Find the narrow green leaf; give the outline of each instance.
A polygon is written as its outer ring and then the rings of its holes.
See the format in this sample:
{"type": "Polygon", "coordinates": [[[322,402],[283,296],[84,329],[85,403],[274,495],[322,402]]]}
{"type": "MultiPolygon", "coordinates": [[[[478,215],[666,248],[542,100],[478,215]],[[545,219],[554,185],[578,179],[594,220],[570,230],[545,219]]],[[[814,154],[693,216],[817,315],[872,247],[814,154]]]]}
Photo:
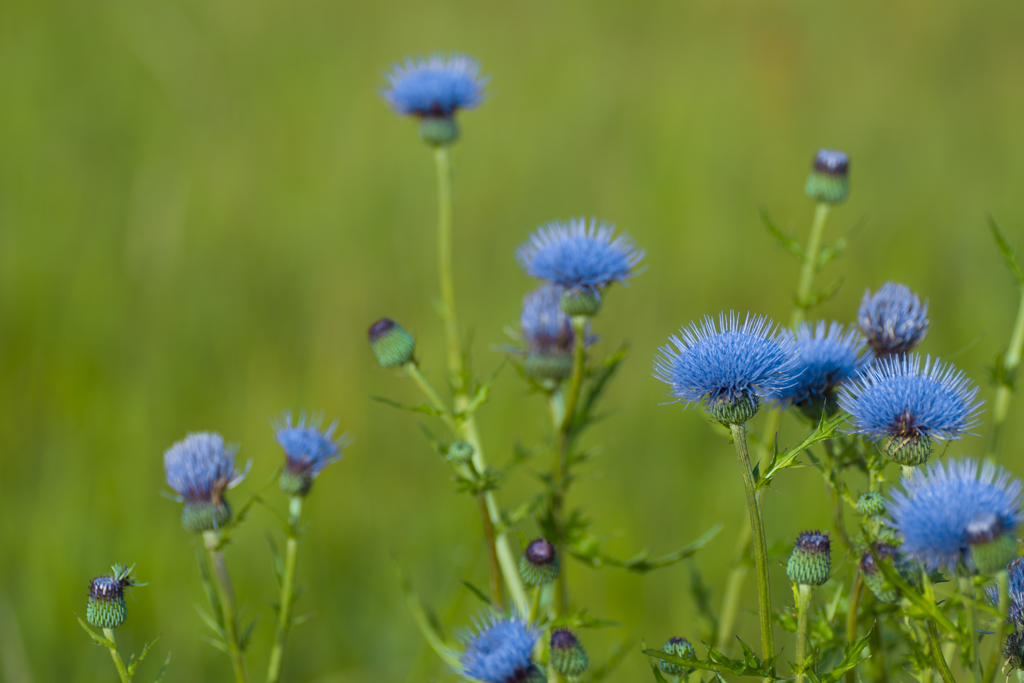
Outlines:
{"type": "Polygon", "coordinates": [[[669,566],[691,556],[710,542],[722,530],[722,524],[718,524],[693,543],[671,554],[650,560],[646,559],[646,552],[627,560],[618,558],[602,553],[599,547],[585,547],[575,541],[569,548],[570,553],[579,560],[595,568],[605,566],[616,567],[639,573],[645,573],[652,570],[669,566]]]}
{"type": "Polygon", "coordinates": [[[407,406],[399,402],[384,397],[372,396],[373,400],[383,403],[397,409],[408,411],[421,413],[435,417],[444,417],[445,413],[427,404],[422,404],[415,406],[407,406]]]}
{"type": "Polygon", "coordinates": [[[1018,264],[1016,259],[1015,250],[1006,240],[994,219],[989,215],[988,222],[991,231],[1006,265],[1011,273],[1020,284],[1024,285],[1024,273],[1018,264]]]}
{"type": "Polygon", "coordinates": [[[160,638],[160,635],[151,642],[145,644],[137,659],[133,657],[127,667],[129,677],[132,677],[140,663],[144,660],[149,651],[152,647],[160,638]]]}
{"type": "Polygon", "coordinates": [[[793,237],[782,232],[775,224],[765,208],[760,208],[760,215],[762,223],[771,236],[800,263],[804,263],[806,259],[806,254],[801,246],[793,237]]]}
{"type": "Polygon", "coordinates": [[[116,645],[104,637],[99,635],[92,630],[83,619],[76,614],[76,618],[81,626],[92,639],[99,645],[101,645],[110,649],[116,649],[116,645]]]}
{"type": "Polygon", "coordinates": [[[195,605],[195,608],[206,625],[223,639],[225,636],[225,632],[223,627],[223,623],[214,618],[202,609],[199,605],[195,605]]]}
{"type": "Polygon", "coordinates": [[[464,410],[457,412],[456,417],[463,420],[471,416],[484,404],[489,400],[490,392],[494,382],[505,365],[507,361],[503,360],[493,374],[484,384],[479,387],[471,400],[464,410]]]}
{"type": "Polygon", "coordinates": [[[450,666],[455,667],[459,666],[459,660],[452,652],[452,648],[445,641],[442,635],[428,615],[424,606],[401,567],[396,563],[401,589],[406,599],[407,605],[418,627],[432,649],[450,666]]]}
{"type": "Polygon", "coordinates": [[[171,653],[169,652],[157,676],[154,681],[154,683],[161,683],[168,668],[171,658],[171,653]]]}
{"type": "Polygon", "coordinates": [[[202,640],[206,642],[217,649],[227,654],[229,653],[229,649],[225,642],[222,640],[206,636],[202,636],[202,640]]]}
{"type": "Polygon", "coordinates": [[[480,589],[467,580],[462,580],[461,583],[465,586],[480,600],[485,604],[489,606],[493,606],[492,600],[480,589]]]}

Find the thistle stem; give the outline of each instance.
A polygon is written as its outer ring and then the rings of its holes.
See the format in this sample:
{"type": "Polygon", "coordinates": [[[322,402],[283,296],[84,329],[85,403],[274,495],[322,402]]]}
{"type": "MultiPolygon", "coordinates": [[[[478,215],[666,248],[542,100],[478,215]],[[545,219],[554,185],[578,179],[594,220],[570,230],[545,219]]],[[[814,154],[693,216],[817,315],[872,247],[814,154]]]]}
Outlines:
{"type": "Polygon", "coordinates": [[[223,553],[218,547],[220,543],[220,531],[210,530],[203,532],[204,545],[208,553],[215,577],[215,582],[220,600],[225,640],[232,663],[236,683],[247,683],[247,675],[240,645],[237,635],[236,618],[236,608],[234,590],[224,562],[223,553]]]}
{"type": "Polygon", "coordinates": [[[752,533],[749,516],[745,516],[742,522],[734,553],[734,557],[727,580],[720,615],[718,632],[716,638],[716,649],[724,652],[732,643],[736,620],[739,610],[742,591],[749,568],[749,552],[752,533]]]}
{"type": "Polygon", "coordinates": [[[937,635],[937,630],[935,624],[928,620],[926,627],[927,632],[934,662],[943,683],[956,683],[953,677],[940,647],[937,635]]]}
{"type": "Polygon", "coordinates": [[[1022,353],[1024,349],[1024,284],[1021,288],[1021,299],[1013,332],[1010,343],[1003,360],[1003,371],[1007,378],[1000,378],[999,387],[997,391],[986,452],[986,457],[993,460],[997,460],[1002,440],[1004,428],[1013,392],[1013,377],[1021,361],[1022,353]]]}
{"type": "Polygon", "coordinates": [[[977,611],[974,599],[976,597],[970,577],[962,576],[959,580],[960,590],[964,597],[970,599],[970,603],[967,607],[966,614],[966,629],[969,642],[969,647],[966,653],[967,657],[972,663],[970,670],[971,680],[975,683],[981,683],[981,674],[979,646],[979,635],[977,629],[977,611]]]}
{"type": "Polygon", "coordinates": [[[297,557],[299,524],[303,501],[301,496],[291,496],[290,501],[290,514],[287,535],[284,571],[281,584],[281,592],[279,606],[278,622],[268,665],[267,683],[277,683],[280,679],[281,664],[286,641],[292,623],[291,612],[294,595],[295,572],[297,557]]]}
{"type": "Polygon", "coordinates": [[[479,491],[477,497],[488,554],[490,573],[490,585],[494,606],[499,610],[504,610],[504,597],[502,583],[502,573],[495,540],[495,530],[489,514],[485,492],[479,491]]]}
{"type": "Polygon", "coordinates": [[[984,679],[984,683],[992,683],[995,678],[995,673],[1000,667],[1000,663],[1003,659],[1003,641],[1005,636],[1007,624],[1007,617],[1009,609],[1009,597],[1008,593],[1009,581],[1008,571],[1004,569],[998,573],[996,577],[998,588],[998,609],[999,613],[994,642],[994,651],[991,655],[984,679]]]}
{"type": "MultiPolygon", "coordinates": [[[[854,580],[850,595],[847,615],[845,632],[847,645],[852,645],[856,640],[860,601],[864,586],[862,576],[860,572],[856,571],[854,580]]],[[[851,669],[845,676],[846,683],[856,683],[856,673],[855,669],[851,669]]]]}
{"type": "Polygon", "coordinates": [[[799,672],[795,677],[796,683],[804,683],[808,677],[803,673],[803,667],[807,657],[808,625],[808,619],[809,605],[812,592],[812,586],[801,584],[795,587],[797,602],[798,622],[796,636],[796,662],[799,672]]]}
{"type": "Polygon", "coordinates": [[[118,671],[122,683],[131,683],[131,678],[128,673],[127,669],[116,647],[116,637],[113,629],[105,628],[103,630],[105,636],[114,646],[109,648],[111,656],[118,671]]]}
{"type": "Polygon", "coordinates": [[[743,478],[751,527],[753,534],[753,546],[759,598],[759,616],[763,659],[768,660],[774,656],[772,613],[767,558],[767,549],[762,515],[757,494],[747,447],[745,428],[743,424],[735,424],[730,426],[743,478]]]}
{"type": "Polygon", "coordinates": [[[528,619],[529,623],[536,623],[540,610],[541,597],[543,586],[536,586],[533,591],[533,594],[528,619]]]}
{"type": "Polygon", "coordinates": [[[812,297],[813,283],[818,270],[818,258],[824,226],[829,212],[830,205],[822,202],[817,204],[801,271],[791,324],[793,328],[805,319],[807,310],[812,306],[812,297]]]}

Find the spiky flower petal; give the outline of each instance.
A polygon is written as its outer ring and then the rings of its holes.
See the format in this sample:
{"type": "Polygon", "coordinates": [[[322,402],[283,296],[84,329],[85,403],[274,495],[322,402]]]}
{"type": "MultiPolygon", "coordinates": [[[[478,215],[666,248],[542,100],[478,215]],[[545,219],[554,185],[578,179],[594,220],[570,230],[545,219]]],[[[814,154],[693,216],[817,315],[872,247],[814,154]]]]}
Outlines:
{"type": "Polygon", "coordinates": [[[792,384],[794,367],[792,338],[789,333],[778,331],[768,318],[748,314],[741,320],[737,313],[732,312],[720,314],[717,328],[711,316],[681,329],[678,336],[670,336],[668,345],[662,347],[654,365],[654,376],[670,386],[670,395],[691,405],[703,403],[715,418],[730,423],[742,422],[753,416],[762,400],[776,400],[792,384]]]}
{"type": "Polygon", "coordinates": [[[538,229],[516,252],[517,261],[527,274],[561,286],[567,294],[581,293],[599,295],[599,290],[614,282],[624,282],[638,273],[637,267],[644,255],[626,234],[614,235],[614,226],[591,219],[589,226],[585,219],[577,218],[565,223],[556,221],[538,229]]]}
{"type": "Polygon", "coordinates": [[[476,632],[465,633],[461,636],[466,648],[460,658],[461,674],[470,679],[490,683],[520,683],[534,679],[536,668],[532,660],[532,652],[541,633],[522,618],[504,614],[489,614],[476,624],[476,632]]]}
{"type": "Polygon", "coordinates": [[[320,431],[321,418],[309,418],[303,413],[298,422],[293,425],[291,413],[285,413],[281,420],[274,422],[275,438],[285,452],[286,463],[279,482],[282,489],[289,495],[307,496],[312,484],[312,480],[328,465],[342,458],[339,448],[339,441],[344,441],[345,435],[336,440],[332,435],[337,426],[337,421],[333,422],[326,430],[320,431]]]}
{"type": "Polygon", "coordinates": [[[398,114],[422,117],[451,117],[457,110],[477,107],[483,100],[483,93],[488,79],[479,77],[479,63],[466,55],[454,53],[447,58],[440,54],[435,54],[427,58],[406,59],[402,64],[395,64],[385,78],[390,86],[381,93],[384,98],[398,114]]]}
{"type": "Polygon", "coordinates": [[[1021,521],[1021,500],[1022,484],[1003,469],[988,461],[979,468],[977,460],[967,459],[933,463],[925,472],[915,470],[912,477],[902,479],[903,491],[896,490],[891,495],[889,510],[893,525],[903,539],[902,551],[933,570],[942,567],[954,568],[962,559],[970,566],[972,562],[972,546],[991,538],[1014,533],[1021,521]],[[978,537],[978,525],[985,526],[986,536],[978,537]]]}
{"type": "Polygon", "coordinates": [[[860,328],[877,356],[881,358],[888,356],[908,353],[924,339],[930,324],[927,315],[928,301],[921,302],[920,298],[907,286],[893,282],[887,282],[872,296],[870,289],[866,290],[858,312],[858,321],[860,328]]]}
{"type": "Polygon", "coordinates": [[[813,327],[808,323],[802,323],[797,329],[795,339],[795,350],[796,354],[793,383],[782,392],[780,398],[788,405],[795,405],[812,420],[819,421],[824,413],[830,415],[836,411],[835,393],[840,386],[854,377],[870,363],[872,355],[863,353],[867,341],[854,329],[845,330],[841,324],[833,322],[828,325],[822,320],[813,327]]]}

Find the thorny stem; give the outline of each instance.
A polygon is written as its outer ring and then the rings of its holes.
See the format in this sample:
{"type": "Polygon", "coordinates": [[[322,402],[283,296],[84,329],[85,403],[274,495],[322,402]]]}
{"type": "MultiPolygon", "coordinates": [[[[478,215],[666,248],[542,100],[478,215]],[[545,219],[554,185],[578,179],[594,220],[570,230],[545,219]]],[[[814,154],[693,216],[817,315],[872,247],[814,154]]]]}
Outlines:
{"type": "Polygon", "coordinates": [[[937,635],[937,630],[935,624],[929,620],[926,626],[930,647],[935,664],[943,683],[956,683],[953,677],[940,647],[937,635]]]}
{"type": "Polygon", "coordinates": [[[986,458],[997,460],[1003,436],[1003,431],[1013,392],[1013,377],[1021,361],[1022,353],[1024,349],[1024,284],[1021,288],[1021,300],[1010,344],[1003,359],[1003,370],[1005,377],[999,378],[999,386],[996,396],[986,452],[986,458]]]}
{"type": "Polygon", "coordinates": [[[495,607],[499,610],[504,610],[504,600],[502,582],[502,573],[495,541],[495,530],[489,514],[485,492],[481,491],[476,495],[480,511],[486,545],[488,552],[490,572],[490,586],[495,607]]]}
{"type": "Polygon", "coordinates": [[[801,584],[794,587],[797,599],[797,606],[798,620],[796,638],[796,665],[801,673],[797,673],[795,679],[796,683],[804,683],[807,679],[802,668],[807,658],[808,620],[809,605],[812,591],[812,586],[801,584]]]}
{"type": "MultiPolygon", "coordinates": [[[[851,590],[849,601],[849,605],[847,613],[845,634],[847,645],[851,645],[856,641],[859,606],[864,584],[861,573],[857,570],[851,590]]],[[[850,669],[845,676],[846,683],[856,683],[856,673],[854,669],[850,669]]]]}
{"type": "Polygon", "coordinates": [[[998,609],[999,613],[994,642],[994,651],[991,656],[985,675],[984,683],[992,683],[1003,659],[1003,642],[1007,625],[1007,618],[1009,607],[1009,597],[1008,590],[1009,578],[1008,573],[1005,569],[998,573],[996,577],[998,588],[998,609]]]}
{"type": "Polygon", "coordinates": [[[270,655],[267,673],[267,683],[277,683],[280,679],[281,665],[286,641],[292,622],[291,614],[294,595],[295,574],[297,557],[299,526],[303,501],[301,496],[291,496],[290,501],[290,512],[288,524],[285,559],[281,587],[278,618],[273,646],[270,655]]]}
{"type": "Polygon", "coordinates": [[[801,271],[791,325],[794,327],[805,319],[807,310],[813,305],[811,299],[814,279],[818,271],[818,255],[825,222],[829,212],[829,204],[822,202],[817,204],[801,271]]]}
{"type": "Polygon", "coordinates": [[[204,543],[214,572],[216,585],[221,604],[225,640],[232,663],[236,683],[246,683],[247,675],[240,645],[237,635],[235,595],[231,581],[225,565],[222,551],[218,549],[220,542],[220,532],[210,530],[203,532],[204,543]]]}
{"type": "Polygon", "coordinates": [[[753,534],[753,546],[759,598],[759,616],[763,659],[768,660],[774,656],[774,650],[771,601],[767,560],[767,549],[762,514],[760,508],[747,447],[745,428],[743,424],[735,424],[730,426],[743,478],[751,527],[753,534]]]}
{"type": "Polygon", "coordinates": [[[120,676],[122,683],[131,683],[131,678],[128,673],[127,669],[116,647],[116,637],[113,629],[105,628],[103,630],[105,637],[114,645],[109,650],[112,658],[120,676]]]}

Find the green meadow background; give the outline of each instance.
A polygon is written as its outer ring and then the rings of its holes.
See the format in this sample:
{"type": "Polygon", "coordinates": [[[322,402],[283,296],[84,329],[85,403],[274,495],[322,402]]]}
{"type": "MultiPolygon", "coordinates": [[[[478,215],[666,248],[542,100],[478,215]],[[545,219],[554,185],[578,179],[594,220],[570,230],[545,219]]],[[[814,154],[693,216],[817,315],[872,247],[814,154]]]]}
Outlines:
{"type": "MultiPolygon", "coordinates": [[[[992,395],[987,369],[1008,338],[1019,295],[986,230],[990,212],[1013,240],[1024,231],[1024,7],[1019,2],[881,1],[610,2],[598,0],[375,2],[313,0],[3,0],[0,17],[0,673],[8,681],[115,681],[108,655],[88,642],[73,618],[84,611],[89,581],[116,561],[134,563],[146,587],[134,589],[120,639],[128,651],[163,634],[139,680],[151,680],[168,649],[174,654],[167,681],[227,681],[229,660],[201,640],[196,542],[179,527],[179,506],[163,498],[162,451],[191,430],[218,430],[254,465],[232,500],[239,502],[266,482],[283,460],[267,420],[287,409],[322,411],[355,439],[344,460],[321,475],[307,507],[311,521],[300,549],[299,581],[308,588],[297,609],[317,616],[294,630],[285,662],[285,680],[318,683],[455,680],[423,647],[395,578],[396,559],[449,626],[466,623],[479,604],[459,590],[461,579],[486,582],[475,504],[455,494],[448,469],[424,442],[415,417],[370,400],[374,394],[418,402],[411,382],[375,366],[365,329],[380,316],[392,316],[417,335],[426,373],[442,381],[443,345],[433,305],[436,290],[434,166],[413,122],[392,115],[379,96],[384,70],[403,56],[456,49],[476,56],[492,79],[486,104],[460,117],[464,135],[456,148],[456,276],[461,313],[481,376],[493,372],[530,282],[514,262],[513,251],[539,223],[581,215],[613,221],[647,250],[647,270],[628,288],[613,288],[596,325],[602,354],[628,341],[632,351],[605,404],[609,415],[586,439],[603,447],[572,494],[615,554],[666,553],[693,541],[720,520],[725,530],[692,562],[642,576],[569,564],[576,598],[622,626],[581,635],[596,663],[619,641],[701,635],[690,586],[691,566],[701,570],[717,601],[745,508],[734,454],[701,413],[669,405],[650,368],[656,350],[682,323],[730,308],[788,319],[798,270],[760,225],[759,206],[803,240],[814,209],[801,190],[815,149],[834,146],[851,154],[852,195],[830,218],[826,240],[850,235],[850,247],[819,281],[843,283],[819,315],[851,322],[865,288],[899,279],[929,299],[932,327],[922,351],[952,357],[992,395]]],[[[249,659],[253,681],[264,675],[275,593],[265,533],[277,533],[272,516],[257,508],[226,553],[248,615],[262,615],[249,659]]],[[[510,458],[514,443],[537,444],[547,432],[547,410],[508,367],[479,418],[492,463],[510,458]]],[[[822,482],[812,470],[780,476],[764,504],[770,542],[790,542],[800,530],[829,525],[822,482]]],[[[1012,407],[1004,463],[1023,476],[1022,397],[1012,407]]],[[[534,490],[539,461],[519,472],[499,496],[510,508],[534,490]]],[[[648,680],[647,662],[634,649],[612,681],[648,680]]],[[[981,454],[982,438],[969,436],[949,452],[981,454]]],[[[741,615],[742,637],[756,643],[756,619],[741,615]]],[[[776,604],[791,599],[777,568],[776,604]]],[[[800,434],[792,419],[783,424],[783,442],[800,434]]],[[[757,604],[751,583],[743,603],[757,604]]]]}

